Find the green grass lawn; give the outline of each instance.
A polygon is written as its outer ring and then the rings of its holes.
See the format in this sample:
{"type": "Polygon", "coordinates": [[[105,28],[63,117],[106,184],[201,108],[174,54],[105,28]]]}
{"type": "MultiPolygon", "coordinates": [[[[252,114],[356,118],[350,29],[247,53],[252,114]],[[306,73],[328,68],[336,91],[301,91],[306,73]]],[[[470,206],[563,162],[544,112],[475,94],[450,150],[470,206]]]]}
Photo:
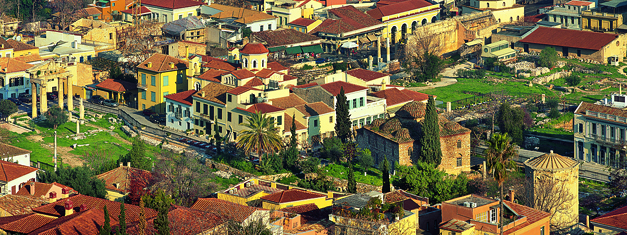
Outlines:
{"type": "MultiPolygon", "coordinates": [[[[368,184],[372,185],[381,186],[382,184],[382,174],[378,169],[374,168],[369,168],[365,177],[363,171],[358,165],[354,165],[354,171],[356,182],[368,184]]],[[[327,172],[330,176],[334,177],[347,180],[348,171],[348,167],[343,165],[335,164],[330,164],[324,168],[323,167],[323,171],[329,171],[327,172]]]]}

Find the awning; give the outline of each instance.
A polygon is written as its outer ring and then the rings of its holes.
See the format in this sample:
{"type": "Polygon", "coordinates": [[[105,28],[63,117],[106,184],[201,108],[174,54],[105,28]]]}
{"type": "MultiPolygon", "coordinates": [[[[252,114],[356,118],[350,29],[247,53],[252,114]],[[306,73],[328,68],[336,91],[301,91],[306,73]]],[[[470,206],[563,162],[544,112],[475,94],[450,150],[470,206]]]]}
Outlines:
{"type": "Polygon", "coordinates": [[[323,51],[320,45],[312,45],[314,46],[310,46],[302,47],[303,54],[304,53],[317,53],[315,54],[323,53],[323,51]]]}
{"type": "Polygon", "coordinates": [[[347,42],[343,43],[341,47],[344,48],[350,49],[353,48],[358,48],[359,45],[357,43],[350,41],[351,42],[347,42]]]}
{"type": "Polygon", "coordinates": [[[272,47],[267,49],[271,52],[275,52],[280,51],[287,49],[283,46],[278,46],[280,47],[272,47]]]}
{"type": "Polygon", "coordinates": [[[367,37],[361,37],[360,39],[359,37],[359,42],[363,44],[365,44],[369,42],[370,42],[367,37]]]}
{"type": "Polygon", "coordinates": [[[287,54],[292,55],[302,53],[302,50],[300,46],[295,46],[297,47],[289,47],[285,49],[287,50],[285,50],[287,54]]]}
{"type": "Polygon", "coordinates": [[[371,41],[376,41],[377,39],[378,38],[374,35],[367,35],[367,38],[371,41]]]}

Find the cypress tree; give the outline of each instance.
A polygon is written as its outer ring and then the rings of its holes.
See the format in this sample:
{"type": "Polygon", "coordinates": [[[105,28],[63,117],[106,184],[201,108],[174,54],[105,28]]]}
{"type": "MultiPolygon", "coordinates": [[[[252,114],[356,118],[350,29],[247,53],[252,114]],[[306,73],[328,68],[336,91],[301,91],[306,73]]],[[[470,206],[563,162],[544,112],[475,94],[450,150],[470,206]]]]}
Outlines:
{"type": "Polygon", "coordinates": [[[437,167],[441,162],[442,154],[440,146],[440,137],[439,135],[440,129],[438,117],[437,110],[435,106],[435,102],[433,96],[429,96],[428,102],[426,106],[425,118],[423,122],[422,129],[422,134],[420,139],[421,149],[421,160],[428,163],[433,164],[437,167]]]}
{"type": "Polygon", "coordinates": [[[335,129],[336,135],[341,139],[343,143],[347,143],[350,139],[352,133],[351,130],[351,126],[350,115],[348,107],[348,102],[343,88],[342,86],[340,92],[336,98],[337,100],[335,109],[337,114],[335,129]]]}
{"type": "Polygon", "coordinates": [[[158,203],[157,208],[158,214],[154,221],[154,226],[157,231],[157,234],[162,235],[168,235],[170,234],[168,217],[169,207],[170,207],[169,200],[166,199],[166,194],[162,191],[160,191],[155,198],[157,205],[158,203]]]}
{"type": "Polygon", "coordinates": [[[356,193],[357,189],[355,177],[353,167],[350,161],[349,162],[348,181],[347,187],[347,191],[350,193],[356,193]]]}
{"type": "Polygon", "coordinates": [[[121,203],[120,210],[120,215],[118,216],[119,222],[119,226],[118,230],[116,234],[119,235],[127,235],[126,228],[126,223],[125,208],[125,204],[123,203],[121,203]]]}
{"type": "Polygon", "coordinates": [[[106,204],[104,207],[104,223],[99,232],[99,235],[111,235],[111,230],[109,214],[106,204]]]}
{"type": "Polygon", "coordinates": [[[383,165],[381,170],[382,172],[383,184],[382,188],[382,192],[385,193],[390,192],[390,188],[389,169],[389,163],[386,157],[384,155],[384,160],[383,165]]]}
{"type": "Polygon", "coordinates": [[[290,142],[290,147],[296,148],[297,146],[296,131],[296,127],[295,122],[296,122],[295,118],[295,114],[293,114],[292,119],[292,124],[290,128],[291,135],[290,142]]]}
{"type": "Polygon", "coordinates": [[[138,235],[145,235],[145,230],[147,225],[145,213],[145,208],[143,198],[140,198],[139,206],[140,208],[139,218],[138,229],[138,235]]]}

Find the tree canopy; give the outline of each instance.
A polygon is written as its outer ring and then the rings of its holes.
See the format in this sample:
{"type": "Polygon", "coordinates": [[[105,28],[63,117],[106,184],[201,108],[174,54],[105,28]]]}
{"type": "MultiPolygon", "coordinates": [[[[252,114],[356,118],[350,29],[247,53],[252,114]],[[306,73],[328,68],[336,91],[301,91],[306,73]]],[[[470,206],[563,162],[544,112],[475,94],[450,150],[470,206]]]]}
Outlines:
{"type": "Polygon", "coordinates": [[[514,143],[519,144],[523,143],[524,121],[525,112],[519,107],[513,108],[507,103],[503,103],[500,107],[497,113],[495,118],[498,125],[502,133],[508,133],[514,143]]]}
{"type": "Polygon", "coordinates": [[[390,171],[389,160],[388,162],[387,157],[384,156],[384,160],[382,165],[381,163],[382,181],[383,185],[382,188],[382,192],[385,193],[390,192],[391,190],[390,186],[390,182],[389,169],[390,171]]]}
{"type": "Polygon", "coordinates": [[[0,100],[0,118],[5,119],[7,118],[12,114],[18,111],[18,108],[16,104],[9,100],[0,100]]]}
{"type": "Polygon", "coordinates": [[[428,163],[435,164],[436,166],[440,164],[442,159],[442,154],[440,144],[440,132],[439,119],[436,107],[435,106],[435,101],[433,96],[429,96],[429,98],[426,106],[425,117],[422,127],[422,133],[420,137],[421,150],[420,154],[421,160],[428,163]]]}
{"type": "Polygon", "coordinates": [[[444,171],[438,170],[435,165],[423,162],[418,162],[414,167],[410,166],[396,166],[397,173],[395,177],[394,185],[409,192],[426,197],[430,198],[430,203],[435,204],[441,202],[467,194],[467,189],[468,179],[463,173],[455,177],[447,175],[444,171]]]}
{"type": "Polygon", "coordinates": [[[237,143],[238,148],[241,148],[248,154],[252,152],[256,152],[260,158],[260,162],[263,153],[274,153],[279,151],[282,147],[282,140],[278,132],[279,129],[275,126],[274,118],[270,118],[259,112],[255,112],[248,117],[246,122],[242,123],[242,125],[247,128],[238,136],[237,143]]]}
{"type": "Polygon", "coordinates": [[[130,162],[132,167],[150,171],[152,168],[152,160],[146,156],[146,146],[144,142],[138,136],[132,139],[132,147],[130,151],[124,156],[120,157],[119,162],[126,164],[130,162]]]}
{"type": "Polygon", "coordinates": [[[65,167],[61,165],[56,172],[50,171],[42,172],[44,171],[38,171],[38,182],[51,183],[56,182],[72,188],[84,195],[101,198],[105,198],[106,194],[107,194],[104,181],[96,178],[95,172],[84,166],[78,167],[65,167]]]}
{"type": "Polygon", "coordinates": [[[68,117],[67,113],[63,111],[60,107],[56,106],[51,106],[44,114],[44,115],[46,119],[46,123],[47,123],[55,129],[57,129],[58,126],[63,124],[67,122],[68,121],[68,117]]]}
{"type": "Polygon", "coordinates": [[[336,98],[336,103],[335,107],[336,113],[336,120],[335,131],[338,137],[343,143],[347,143],[352,137],[351,125],[348,101],[343,87],[341,87],[340,92],[336,98]]]}
{"type": "Polygon", "coordinates": [[[538,64],[543,67],[551,68],[556,65],[558,58],[559,58],[555,48],[551,47],[545,47],[541,52],[539,56],[538,64]]]}

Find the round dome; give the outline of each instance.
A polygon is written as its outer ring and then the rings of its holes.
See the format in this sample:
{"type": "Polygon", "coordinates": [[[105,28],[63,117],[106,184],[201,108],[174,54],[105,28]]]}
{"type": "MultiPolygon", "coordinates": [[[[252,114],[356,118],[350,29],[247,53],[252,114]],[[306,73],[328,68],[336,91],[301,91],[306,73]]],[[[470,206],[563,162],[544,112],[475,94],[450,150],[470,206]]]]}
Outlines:
{"type": "Polygon", "coordinates": [[[396,118],[392,118],[382,125],[381,130],[388,133],[391,133],[395,131],[400,130],[402,127],[401,122],[397,119],[396,118]]]}
{"type": "Polygon", "coordinates": [[[426,110],[426,106],[424,103],[420,102],[412,101],[414,102],[407,103],[396,112],[396,116],[398,116],[404,118],[416,119],[419,118],[424,118],[426,110]]]}
{"type": "Polygon", "coordinates": [[[372,124],[372,127],[376,127],[378,128],[383,124],[385,123],[385,119],[376,119],[372,122],[371,126],[372,124]]]}
{"type": "Polygon", "coordinates": [[[396,131],[395,136],[397,138],[400,140],[407,140],[411,139],[410,133],[408,129],[406,128],[401,128],[400,130],[396,131]]]}
{"type": "Polygon", "coordinates": [[[570,169],[578,166],[578,162],[570,158],[565,157],[554,153],[551,149],[551,152],[525,161],[524,164],[529,167],[535,170],[556,171],[570,169]]]}

